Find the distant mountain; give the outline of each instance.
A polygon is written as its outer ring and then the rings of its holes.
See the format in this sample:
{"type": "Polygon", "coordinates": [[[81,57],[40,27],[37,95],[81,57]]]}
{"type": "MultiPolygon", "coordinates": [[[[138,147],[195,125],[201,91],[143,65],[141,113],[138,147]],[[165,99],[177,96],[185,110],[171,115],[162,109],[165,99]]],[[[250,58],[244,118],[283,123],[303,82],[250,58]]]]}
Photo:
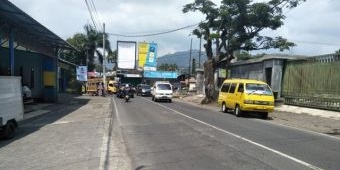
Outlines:
{"type": "MultiPolygon", "coordinates": [[[[164,63],[172,64],[176,64],[177,65],[179,69],[188,69],[189,67],[189,65],[190,51],[180,51],[182,52],[178,52],[171,54],[167,54],[158,58],[157,61],[158,66],[162,65],[164,63]]],[[[192,50],[191,55],[191,62],[193,58],[194,60],[195,58],[196,65],[196,69],[198,65],[199,55],[199,50],[192,50]]],[[[201,66],[202,68],[203,64],[207,59],[205,52],[202,51],[201,54],[201,66]]]]}

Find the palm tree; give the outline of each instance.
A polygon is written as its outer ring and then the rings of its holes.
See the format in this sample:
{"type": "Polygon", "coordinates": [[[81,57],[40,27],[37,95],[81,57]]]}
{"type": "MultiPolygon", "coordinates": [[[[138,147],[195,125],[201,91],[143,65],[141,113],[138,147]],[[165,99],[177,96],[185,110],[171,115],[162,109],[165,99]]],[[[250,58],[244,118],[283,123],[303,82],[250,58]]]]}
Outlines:
{"type": "MultiPolygon", "coordinates": [[[[78,65],[88,65],[88,71],[93,71],[95,68],[94,57],[95,53],[98,57],[101,65],[102,67],[103,61],[103,56],[101,52],[97,49],[103,47],[103,33],[96,30],[90,25],[84,25],[85,33],[78,33],[73,35],[73,37],[67,39],[66,41],[71,44],[71,45],[77,49],[77,51],[69,50],[65,50],[63,53],[62,58],[67,60],[78,65]]],[[[115,59],[114,54],[111,49],[109,38],[107,34],[105,34],[105,42],[106,56],[112,60],[114,60],[115,59]]]]}
{"type": "MultiPolygon", "coordinates": [[[[93,71],[95,67],[94,60],[94,55],[96,54],[98,57],[101,64],[102,66],[103,62],[103,57],[102,53],[97,49],[99,48],[103,48],[103,32],[99,32],[92,27],[92,26],[88,24],[84,26],[85,31],[85,35],[86,39],[85,46],[86,53],[88,56],[88,69],[89,71],[93,71]]],[[[107,57],[108,56],[112,55],[112,52],[110,42],[108,39],[109,38],[107,34],[105,32],[105,49],[107,53],[107,57]]]]}

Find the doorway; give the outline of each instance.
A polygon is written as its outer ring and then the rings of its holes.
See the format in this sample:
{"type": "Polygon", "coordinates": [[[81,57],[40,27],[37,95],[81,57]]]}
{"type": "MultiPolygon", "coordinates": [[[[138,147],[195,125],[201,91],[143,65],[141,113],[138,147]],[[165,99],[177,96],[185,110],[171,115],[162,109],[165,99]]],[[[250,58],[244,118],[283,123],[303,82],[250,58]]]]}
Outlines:
{"type": "Polygon", "coordinates": [[[265,69],[266,82],[271,88],[272,74],[272,67],[268,68],[265,69]]]}

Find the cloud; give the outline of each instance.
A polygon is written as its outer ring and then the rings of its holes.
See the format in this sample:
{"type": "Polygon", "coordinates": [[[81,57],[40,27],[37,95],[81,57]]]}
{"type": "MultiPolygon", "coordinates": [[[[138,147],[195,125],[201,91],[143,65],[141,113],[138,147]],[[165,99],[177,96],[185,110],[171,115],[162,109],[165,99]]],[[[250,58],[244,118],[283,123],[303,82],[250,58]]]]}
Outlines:
{"type": "MultiPolygon", "coordinates": [[[[197,23],[205,18],[199,13],[194,13],[190,12],[185,14],[181,11],[184,5],[193,2],[193,0],[163,0],[159,1],[149,0],[119,0],[115,1],[106,0],[102,1],[93,1],[96,8],[95,18],[99,29],[102,29],[102,22],[105,22],[107,33],[130,35],[155,33],[167,31],[178,28],[197,23]]],[[[308,0],[296,8],[289,10],[285,10],[286,18],[282,27],[277,30],[263,32],[266,34],[276,36],[282,36],[298,45],[291,50],[284,53],[308,55],[318,55],[331,53],[340,48],[340,24],[337,20],[340,15],[340,1],[336,0],[308,0]]],[[[50,0],[46,1],[36,0],[9,0],[21,9],[49,29],[64,39],[71,37],[74,33],[84,32],[83,26],[88,23],[92,23],[85,1],[73,0],[50,0]]],[[[156,42],[159,47],[158,51],[159,55],[187,50],[190,48],[190,39],[193,38],[193,49],[199,49],[199,39],[188,36],[194,28],[192,27],[175,32],[156,36],[132,38],[110,35],[112,49],[116,49],[116,40],[129,41],[138,41],[156,42]]],[[[219,4],[220,0],[214,0],[215,4],[219,4]]],[[[279,52],[276,50],[269,50],[268,52],[279,52]]],[[[87,0],[90,4],[92,0],[87,0]]]]}

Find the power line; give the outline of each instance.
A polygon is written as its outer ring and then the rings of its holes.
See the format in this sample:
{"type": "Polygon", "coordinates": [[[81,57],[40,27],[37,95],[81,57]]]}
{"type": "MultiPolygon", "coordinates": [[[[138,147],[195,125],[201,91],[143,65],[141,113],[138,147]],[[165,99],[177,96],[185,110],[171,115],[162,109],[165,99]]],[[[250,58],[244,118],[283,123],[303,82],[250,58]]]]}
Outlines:
{"type": "Polygon", "coordinates": [[[182,27],[167,31],[155,33],[146,34],[134,35],[127,35],[121,34],[111,33],[107,33],[114,36],[127,37],[141,37],[154,36],[159,35],[166,34],[174,32],[185,29],[196,26],[200,23],[195,23],[197,24],[194,24],[182,27]]]}
{"type": "Polygon", "coordinates": [[[307,41],[297,40],[292,39],[293,43],[294,41],[297,42],[309,44],[321,45],[332,46],[340,46],[340,44],[332,43],[318,42],[307,41]]]}
{"type": "Polygon", "coordinates": [[[95,29],[97,30],[97,26],[93,16],[92,11],[89,4],[87,0],[85,0],[89,13],[93,24],[95,29]]]}
{"type": "Polygon", "coordinates": [[[94,3],[93,0],[90,0],[91,3],[90,4],[92,7],[92,11],[94,11],[95,21],[96,19],[99,23],[100,24],[96,23],[99,25],[101,25],[102,22],[99,16],[94,3]]]}

